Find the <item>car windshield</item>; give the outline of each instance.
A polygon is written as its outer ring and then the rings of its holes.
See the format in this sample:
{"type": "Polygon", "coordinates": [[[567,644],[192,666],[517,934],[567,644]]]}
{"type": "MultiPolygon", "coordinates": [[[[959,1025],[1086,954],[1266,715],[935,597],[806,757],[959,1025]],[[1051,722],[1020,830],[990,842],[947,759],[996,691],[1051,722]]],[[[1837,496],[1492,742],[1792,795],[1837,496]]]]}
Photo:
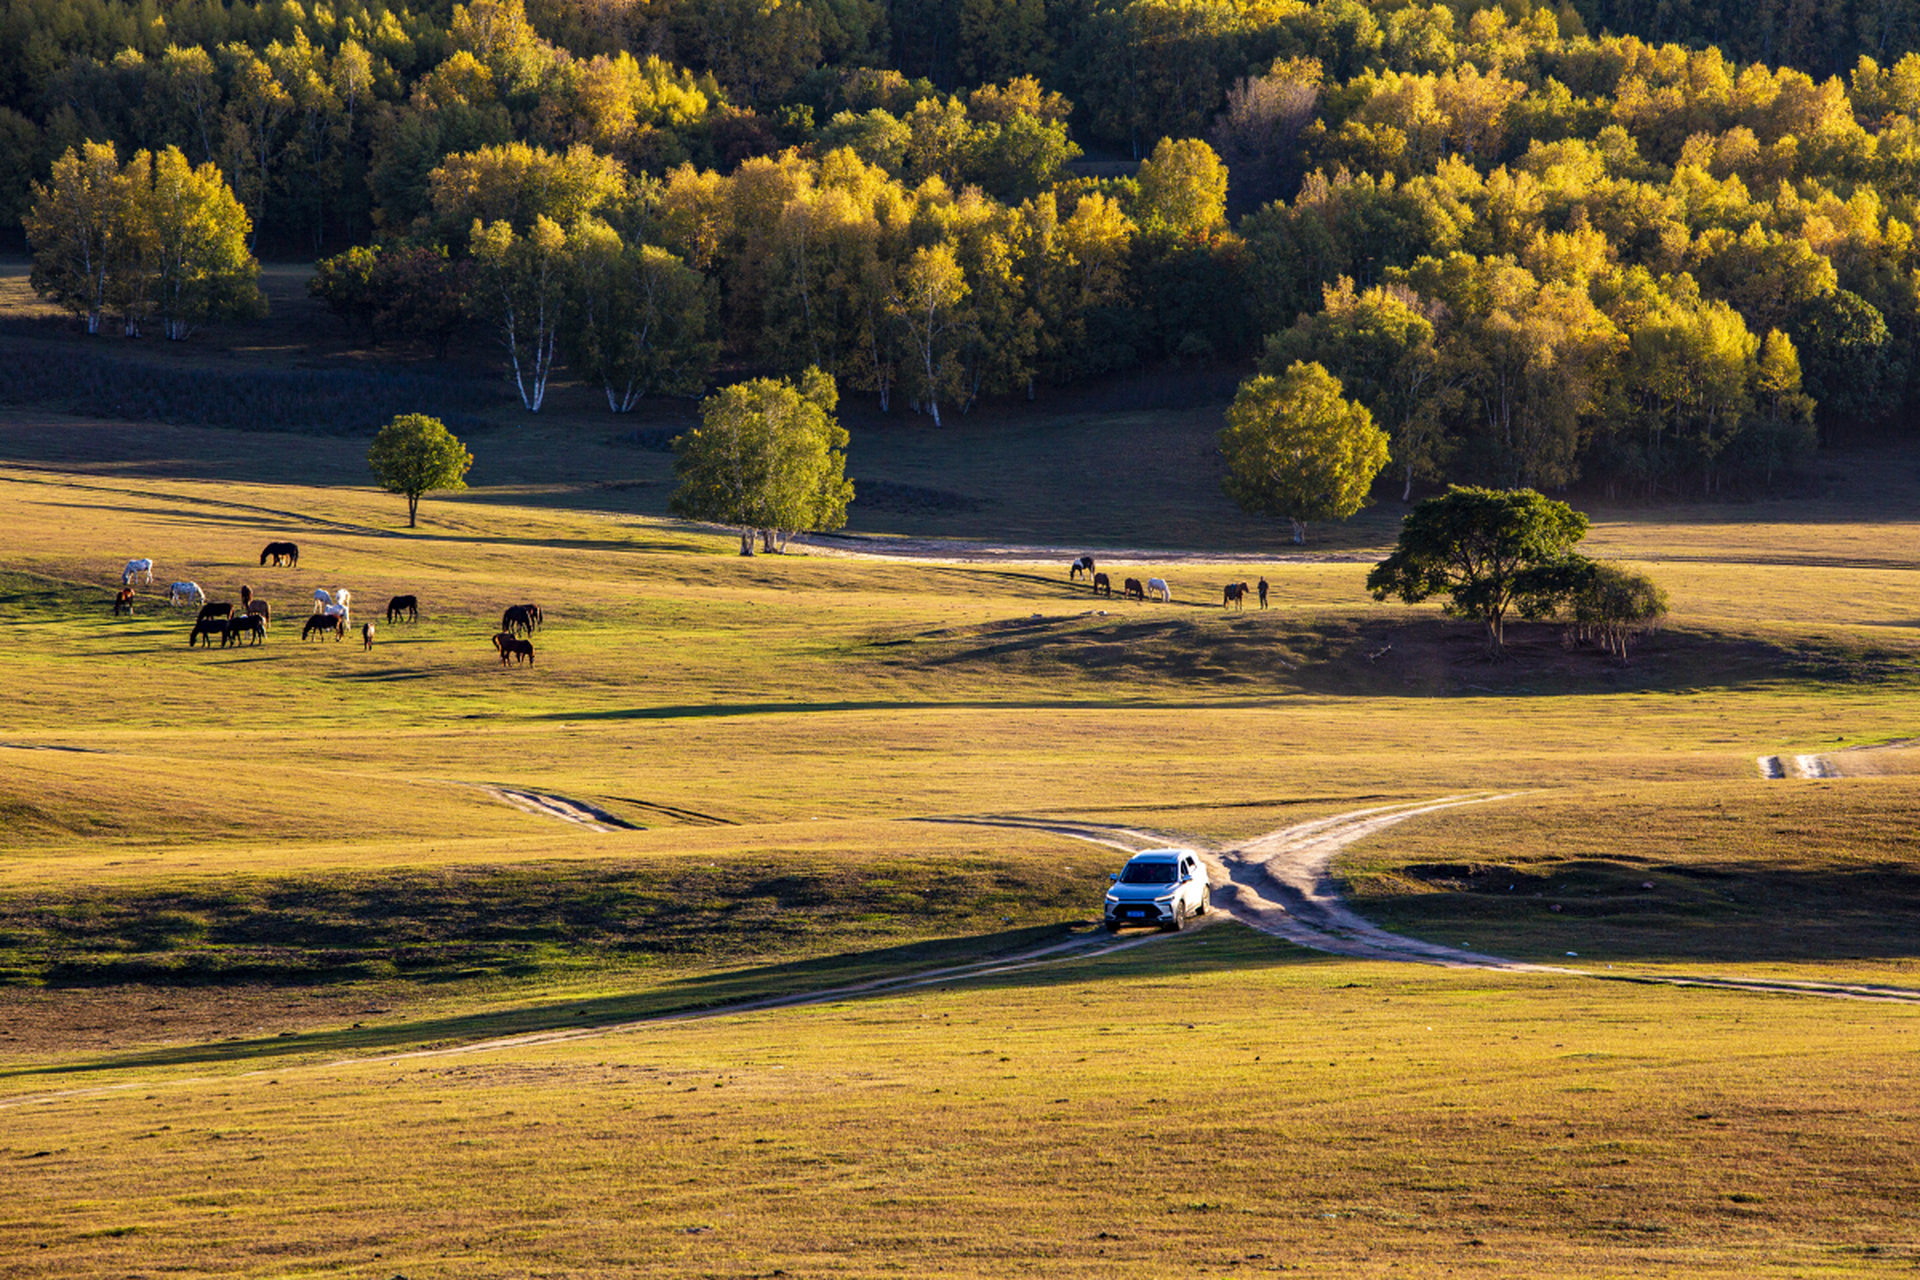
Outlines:
{"type": "Polygon", "coordinates": [[[1174,883],[1176,879],[1176,866],[1173,862],[1153,861],[1151,862],[1131,862],[1124,869],[1121,879],[1124,884],[1167,884],[1174,883]]]}

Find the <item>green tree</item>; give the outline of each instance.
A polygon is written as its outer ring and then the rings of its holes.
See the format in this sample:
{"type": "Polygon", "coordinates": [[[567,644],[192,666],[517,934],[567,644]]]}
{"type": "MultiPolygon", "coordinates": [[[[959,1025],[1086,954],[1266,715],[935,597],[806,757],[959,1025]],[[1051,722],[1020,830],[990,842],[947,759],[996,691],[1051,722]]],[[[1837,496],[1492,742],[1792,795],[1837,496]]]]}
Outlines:
{"type": "Polygon", "coordinates": [[[1571,548],[1587,533],[1588,519],[1565,504],[1528,489],[1506,490],[1454,486],[1447,494],[1416,504],[1404,521],[1395,551],[1368,574],[1367,587],[1377,601],[1393,596],[1411,605],[1438,594],[1448,595],[1447,614],[1478,619],[1486,625],[1489,654],[1497,656],[1504,651],[1504,621],[1512,609],[1536,614],[1565,596],[1568,566],[1580,563],[1571,548]]]}
{"type": "Polygon", "coordinates": [[[1318,363],[1296,362],[1280,378],[1262,375],[1243,383],[1226,414],[1228,425],[1218,436],[1228,469],[1222,488],[1243,510],[1290,519],[1295,543],[1304,543],[1307,520],[1344,520],[1366,504],[1369,487],[1389,461],[1389,437],[1375,425],[1369,410],[1344,398],[1340,382],[1318,363]]]}
{"type": "Polygon", "coordinates": [[[558,224],[540,215],[528,234],[520,235],[504,219],[485,227],[476,219],[470,235],[480,279],[474,302],[477,311],[494,321],[508,358],[510,375],[527,411],[537,413],[543,405],[563,319],[567,265],[567,236],[558,224]]]}
{"type": "Polygon", "coordinates": [[[941,425],[939,402],[958,394],[964,377],[959,348],[964,336],[959,309],[971,291],[953,249],[945,243],[917,249],[901,270],[889,307],[905,336],[910,355],[905,371],[909,390],[917,405],[924,404],[936,427],[941,425]]]}
{"type": "Polygon", "coordinates": [[[35,259],[30,279],[35,292],[83,318],[88,334],[97,334],[108,302],[111,278],[127,228],[127,197],[114,147],[108,143],[86,142],[55,161],[48,184],[33,184],[33,205],[23,224],[35,259]]]}
{"type": "Polygon", "coordinates": [[[1148,159],[1142,161],[1138,172],[1139,198],[1136,219],[1143,229],[1179,235],[1206,234],[1225,224],[1228,171],[1208,143],[1195,138],[1181,139],[1163,138],[1148,159]]]}
{"type": "Polygon", "coordinates": [[[474,462],[469,451],[438,419],[419,414],[398,415],[379,430],[368,455],[369,464],[386,491],[404,495],[408,501],[409,527],[415,527],[420,496],[430,491],[463,491],[466,487],[464,477],[474,462]]]}
{"type": "Polygon", "coordinates": [[[668,507],[675,515],[739,527],[742,555],[752,555],[754,533],[760,533],[767,550],[783,549],[791,531],[830,530],[842,527],[855,489],[843,474],[848,434],[834,416],[838,395],[832,376],[810,367],[796,386],[791,380],[762,378],[726,387],[703,401],[701,426],[675,439],[675,469],[679,482],[668,507]]]}
{"type": "Polygon", "coordinates": [[[575,374],[601,382],[611,411],[627,413],[647,394],[693,395],[704,389],[706,371],[718,353],[711,284],[672,254],[654,245],[624,245],[617,234],[603,223],[588,220],[576,228],[571,238],[568,316],[561,332],[562,347],[575,374]]]}
{"type": "Polygon", "coordinates": [[[1575,639],[1595,642],[1627,666],[1629,645],[1638,636],[1657,627],[1668,611],[1668,599],[1664,590],[1645,574],[1615,563],[1587,561],[1575,556],[1568,564],[1568,578],[1556,613],[1571,624],[1575,639]]]}

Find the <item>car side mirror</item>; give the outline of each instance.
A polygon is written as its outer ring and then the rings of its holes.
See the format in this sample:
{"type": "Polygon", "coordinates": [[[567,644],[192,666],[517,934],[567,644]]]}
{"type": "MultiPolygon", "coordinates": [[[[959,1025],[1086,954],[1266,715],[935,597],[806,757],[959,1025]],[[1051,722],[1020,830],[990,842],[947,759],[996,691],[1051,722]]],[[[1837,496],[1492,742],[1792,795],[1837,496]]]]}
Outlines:
{"type": "Polygon", "coordinates": [[[1120,879],[1120,873],[1109,873],[1109,877],[1110,882],[1118,883],[1120,879]]]}

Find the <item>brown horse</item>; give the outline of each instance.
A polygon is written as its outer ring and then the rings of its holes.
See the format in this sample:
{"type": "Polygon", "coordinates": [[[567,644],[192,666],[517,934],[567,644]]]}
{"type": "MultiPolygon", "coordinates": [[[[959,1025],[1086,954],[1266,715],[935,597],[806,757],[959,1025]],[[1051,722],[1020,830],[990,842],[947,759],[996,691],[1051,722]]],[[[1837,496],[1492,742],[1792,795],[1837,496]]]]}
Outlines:
{"type": "Polygon", "coordinates": [[[503,613],[500,628],[502,634],[510,635],[523,632],[530,637],[535,627],[535,619],[524,604],[507,607],[503,613]]]}
{"type": "Polygon", "coordinates": [[[261,552],[259,564],[266,567],[270,557],[274,566],[280,566],[284,559],[289,567],[297,568],[299,553],[297,545],[290,542],[271,542],[261,552]]]}
{"type": "Polygon", "coordinates": [[[375,625],[369,621],[364,623],[362,628],[363,650],[371,651],[374,645],[375,625]]]}
{"type": "Polygon", "coordinates": [[[1112,594],[1110,579],[1108,574],[1104,572],[1096,572],[1093,576],[1093,593],[1110,598],[1112,594]]]}
{"type": "Polygon", "coordinates": [[[269,603],[261,599],[256,598],[249,601],[246,606],[245,612],[249,616],[258,618],[263,629],[270,624],[271,611],[269,603]]]}
{"type": "Polygon", "coordinates": [[[229,602],[204,603],[198,614],[198,620],[203,622],[215,618],[231,618],[234,612],[234,606],[229,602]]]}
{"type": "Polygon", "coordinates": [[[516,659],[523,657],[529,663],[534,662],[534,648],[530,640],[520,639],[504,631],[492,637],[492,642],[499,651],[503,665],[512,657],[516,659]]]}
{"type": "Polygon", "coordinates": [[[339,615],[314,614],[309,616],[303,627],[301,637],[304,641],[317,632],[324,638],[330,632],[337,641],[343,637],[345,629],[344,619],[339,615]]]}
{"type": "Polygon", "coordinates": [[[1244,611],[1244,601],[1249,589],[1248,584],[1241,582],[1225,585],[1223,599],[1223,608],[1231,608],[1244,611]]]}
{"type": "Polygon", "coordinates": [[[202,617],[196,623],[189,637],[189,648],[193,646],[204,637],[206,647],[211,648],[213,638],[216,634],[220,636],[224,646],[229,627],[229,620],[224,617],[202,617]]]}
{"type": "Polygon", "coordinates": [[[1144,602],[1145,598],[1145,588],[1138,578],[1127,578],[1124,583],[1123,590],[1123,599],[1137,599],[1144,602]]]}
{"type": "Polygon", "coordinates": [[[129,616],[133,616],[133,604],[135,597],[135,593],[131,587],[121,589],[117,594],[112,612],[117,616],[123,613],[129,616]]]}

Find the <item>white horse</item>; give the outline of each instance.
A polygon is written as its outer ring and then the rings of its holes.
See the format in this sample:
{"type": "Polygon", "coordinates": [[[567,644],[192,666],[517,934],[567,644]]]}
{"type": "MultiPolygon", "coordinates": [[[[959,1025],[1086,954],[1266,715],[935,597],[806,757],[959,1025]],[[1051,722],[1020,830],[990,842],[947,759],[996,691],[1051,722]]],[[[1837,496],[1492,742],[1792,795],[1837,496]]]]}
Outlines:
{"type": "Polygon", "coordinates": [[[334,602],[343,608],[350,608],[351,599],[349,591],[345,588],[336,588],[333,594],[334,602]]]}
{"type": "Polygon", "coordinates": [[[333,596],[324,589],[315,589],[313,596],[313,607],[311,612],[315,614],[321,613],[329,608],[334,607],[335,603],[333,596]]]}
{"type": "Polygon", "coordinates": [[[1169,586],[1164,579],[1155,577],[1148,580],[1147,589],[1150,594],[1158,594],[1164,602],[1171,603],[1171,594],[1169,586]]]}
{"type": "Polygon", "coordinates": [[[196,582],[174,582],[169,589],[168,603],[175,606],[186,603],[198,603],[204,605],[206,601],[205,594],[196,582]]]}
{"type": "Polygon", "coordinates": [[[347,607],[336,604],[329,604],[319,611],[327,616],[339,618],[344,626],[350,626],[350,613],[347,607]]]}
{"type": "Polygon", "coordinates": [[[151,586],[152,578],[153,561],[148,558],[130,560],[123,571],[123,587],[131,586],[137,578],[144,576],[144,583],[151,586]]]}

